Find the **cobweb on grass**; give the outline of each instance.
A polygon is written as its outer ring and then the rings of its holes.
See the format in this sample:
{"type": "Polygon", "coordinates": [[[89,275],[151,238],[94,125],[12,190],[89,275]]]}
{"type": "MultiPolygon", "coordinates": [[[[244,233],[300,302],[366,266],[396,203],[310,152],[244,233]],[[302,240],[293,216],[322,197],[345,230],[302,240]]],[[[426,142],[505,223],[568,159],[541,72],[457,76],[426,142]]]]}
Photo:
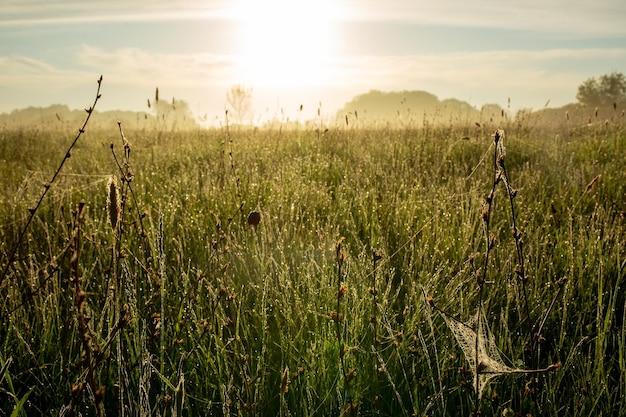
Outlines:
{"type": "Polygon", "coordinates": [[[474,389],[480,400],[484,389],[491,379],[503,374],[524,373],[527,371],[520,369],[512,368],[506,365],[502,359],[494,338],[490,331],[485,318],[482,314],[477,313],[466,323],[456,319],[446,314],[441,314],[445,321],[461,348],[470,367],[473,377],[473,383],[474,389]],[[478,333],[478,343],[476,341],[478,333]]]}

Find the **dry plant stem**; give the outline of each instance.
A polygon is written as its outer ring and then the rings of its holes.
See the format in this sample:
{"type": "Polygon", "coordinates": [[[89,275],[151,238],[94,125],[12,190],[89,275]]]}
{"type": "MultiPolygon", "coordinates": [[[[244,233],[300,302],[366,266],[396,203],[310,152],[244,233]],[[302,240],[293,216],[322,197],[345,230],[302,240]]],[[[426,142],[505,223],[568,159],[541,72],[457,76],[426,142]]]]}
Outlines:
{"type": "MultiPolygon", "coordinates": [[[[128,306],[122,303],[127,299],[124,293],[125,288],[119,266],[125,266],[126,256],[123,251],[123,240],[126,233],[126,219],[130,209],[127,205],[130,196],[136,212],[136,220],[132,222],[140,237],[143,242],[142,246],[145,264],[142,268],[146,285],[149,285],[154,275],[151,246],[148,240],[148,234],[145,229],[143,221],[145,214],[141,213],[137,197],[132,186],[134,175],[131,163],[131,145],[124,133],[121,122],[118,122],[118,128],[123,148],[123,155],[120,161],[115,151],[115,147],[112,141],[110,145],[112,156],[120,174],[121,182],[121,199],[119,218],[115,232],[115,241],[113,250],[112,263],[113,278],[115,283],[115,317],[122,319],[127,316],[128,306]]],[[[145,317],[144,313],[149,307],[149,303],[145,301],[147,297],[142,285],[135,285],[135,295],[136,305],[139,312],[135,313],[140,317],[145,317]]],[[[119,379],[123,379],[124,358],[122,352],[123,339],[117,336],[116,341],[119,366],[118,365],[119,379]]],[[[120,389],[120,409],[123,416],[124,410],[124,391],[120,389]]],[[[139,319],[137,335],[142,335],[144,323],[139,319]]],[[[161,370],[163,374],[163,349],[161,349],[161,370]]],[[[163,320],[164,315],[162,313],[159,319],[163,320]]],[[[165,336],[161,330],[161,339],[165,336]]],[[[163,346],[163,340],[161,340],[161,347],[163,346]]]]}
{"type": "MultiPolygon", "coordinates": [[[[140,212],[138,200],[133,189],[132,184],[134,177],[133,171],[130,163],[131,145],[125,136],[120,122],[118,122],[118,126],[123,145],[123,163],[121,163],[115,151],[114,144],[110,145],[112,155],[120,174],[122,180],[121,195],[121,208],[116,233],[116,263],[123,259],[122,250],[122,239],[125,233],[125,219],[127,211],[128,193],[131,197],[136,211],[137,220],[134,224],[139,224],[139,236],[144,242],[142,246],[145,263],[143,270],[146,275],[146,282],[149,283],[153,273],[153,258],[151,252],[151,246],[148,241],[148,234],[145,230],[143,222],[145,214],[140,212]]],[[[147,308],[143,302],[142,293],[137,286],[137,298],[140,308],[147,308]]],[[[112,269],[117,272],[117,263],[112,269]]]]}
{"type": "Polygon", "coordinates": [[[515,273],[521,284],[521,294],[523,302],[525,317],[528,330],[528,334],[531,338],[531,367],[536,369],[536,338],[533,334],[533,327],[530,316],[526,285],[527,279],[525,265],[525,261],[523,249],[523,241],[521,237],[521,233],[517,227],[517,219],[515,209],[514,200],[518,192],[512,188],[509,181],[505,166],[505,161],[504,154],[497,156],[497,166],[501,171],[502,175],[502,179],[506,188],[509,199],[512,221],[512,234],[514,238],[518,263],[516,267],[515,273]]]}
{"type": "MultiPolygon", "coordinates": [[[[490,234],[490,222],[493,203],[497,186],[501,179],[500,173],[497,169],[494,174],[494,178],[491,190],[485,201],[482,211],[482,216],[485,240],[486,247],[485,252],[485,259],[481,269],[476,272],[476,276],[478,288],[477,329],[480,328],[480,320],[482,320],[482,310],[484,295],[484,285],[486,281],[489,259],[491,250],[495,241],[490,234]]],[[[500,138],[498,130],[494,136],[494,155],[493,164],[494,168],[497,166],[499,143],[500,138]]],[[[475,347],[475,363],[479,364],[479,338],[476,336],[475,347]]],[[[479,413],[480,393],[476,389],[475,406],[475,413],[479,413]]],[[[479,372],[476,372],[474,385],[477,387],[479,386],[479,372]]]]}
{"type": "MultiPolygon", "coordinates": [[[[514,200],[518,192],[512,188],[506,171],[505,162],[505,154],[503,142],[504,138],[504,132],[498,129],[494,136],[496,144],[496,165],[497,175],[503,182],[508,194],[511,213],[512,233],[515,242],[517,261],[515,272],[517,279],[520,283],[521,296],[527,329],[527,337],[530,338],[531,369],[537,369],[537,350],[538,334],[534,330],[532,320],[531,320],[526,287],[527,280],[523,247],[523,241],[520,232],[517,227],[516,216],[514,200]]],[[[532,389],[532,396],[534,409],[538,411],[537,397],[536,390],[532,389]]]]}
{"type": "Polygon", "coordinates": [[[118,122],[118,127],[123,146],[123,153],[124,157],[123,162],[123,168],[119,163],[116,157],[115,153],[113,153],[114,158],[120,172],[123,184],[126,184],[135,204],[135,206],[141,229],[141,234],[144,235],[144,231],[142,217],[139,211],[139,207],[137,203],[137,199],[132,188],[131,183],[134,177],[131,167],[130,160],[131,150],[131,146],[123,131],[121,122],[118,122]]]}
{"type": "MultiPolygon", "coordinates": [[[[485,261],[483,265],[482,270],[477,278],[477,282],[479,287],[478,302],[477,328],[480,328],[480,320],[482,320],[482,306],[490,253],[496,239],[490,236],[490,221],[496,189],[500,182],[504,183],[509,199],[512,221],[512,231],[515,242],[517,260],[516,275],[521,282],[521,297],[523,301],[525,318],[528,328],[528,335],[532,338],[531,347],[531,368],[536,369],[536,344],[531,321],[526,293],[526,280],[523,250],[523,242],[521,238],[521,234],[517,228],[514,200],[517,193],[510,185],[505,166],[504,131],[497,129],[494,135],[494,155],[493,159],[494,177],[492,188],[486,199],[482,211],[482,215],[486,245],[485,261]]],[[[478,353],[479,341],[476,337],[476,352],[475,363],[479,363],[478,353]]],[[[476,404],[476,413],[480,412],[478,408],[480,399],[477,391],[476,404]]],[[[475,376],[475,383],[478,387],[479,372],[475,376]]]]}
{"type": "MultiPolygon", "coordinates": [[[[476,277],[478,288],[477,322],[476,325],[479,330],[482,317],[482,311],[484,296],[484,285],[486,282],[490,253],[492,248],[495,243],[495,238],[490,235],[490,226],[491,214],[497,186],[502,179],[502,174],[498,167],[498,162],[503,155],[503,151],[502,139],[503,131],[497,130],[494,135],[494,154],[493,158],[494,176],[491,190],[485,200],[482,210],[482,216],[485,240],[486,247],[485,252],[485,259],[481,269],[476,272],[476,277]]],[[[479,364],[479,338],[476,336],[475,347],[475,363],[479,364]]],[[[475,408],[475,413],[479,413],[480,393],[476,389],[475,408]]],[[[479,372],[475,372],[475,387],[479,387],[479,372]]]]}
{"type": "Polygon", "coordinates": [[[28,228],[49,190],[61,171],[65,163],[71,156],[71,152],[79,139],[84,132],[97,103],[101,97],[100,91],[103,78],[101,75],[97,82],[98,86],[94,101],[91,107],[85,109],[87,115],[82,125],[79,129],[74,139],[68,148],[60,164],[49,182],[44,185],[44,190],[37,203],[34,208],[29,209],[30,214],[25,225],[22,229],[16,243],[11,251],[5,266],[0,277],[0,287],[6,277],[15,259],[19,247],[24,238],[28,228]]]}
{"type": "MultiPolygon", "coordinates": [[[[140,211],[138,201],[131,184],[134,177],[130,162],[131,145],[125,136],[120,122],[118,122],[118,126],[124,149],[124,158],[123,165],[120,163],[115,152],[113,143],[111,143],[111,149],[113,157],[121,176],[123,186],[126,186],[132,198],[136,210],[140,231],[140,236],[145,239],[147,236],[143,222],[144,215],[140,211]]],[[[126,202],[125,194],[123,192],[123,197],[122,199],[123,207],[126,202]]],[[[120,221],[120,228],[123,224],[123,221],[120,221]]],[[[146,252],[146,257],[149,257],[149,252],[146,252]]],[[[145,245],[146,251],[148,250],[147,245],[145,245]]]]}

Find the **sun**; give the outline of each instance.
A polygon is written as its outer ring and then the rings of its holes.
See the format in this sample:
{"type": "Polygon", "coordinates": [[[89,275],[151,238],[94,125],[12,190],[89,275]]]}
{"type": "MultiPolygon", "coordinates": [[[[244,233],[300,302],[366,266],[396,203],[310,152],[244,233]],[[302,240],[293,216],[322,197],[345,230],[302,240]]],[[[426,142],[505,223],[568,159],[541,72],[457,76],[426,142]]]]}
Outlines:
{"type": "Polygon", "coordinates": [[[309,1],[280,0],[258,1],[239,1],[236,7],[235,14],[236,24],[239,25],[240,42],[237,55],[240,60],[241,76],[247,84],[257,87],[278,89],[312,87],[322,84],[330,76],[328,63],[334,52],[333,48],[334,40],[337,32],[334,28],[339,11],[335,1],[329,0],[309,1]]]}

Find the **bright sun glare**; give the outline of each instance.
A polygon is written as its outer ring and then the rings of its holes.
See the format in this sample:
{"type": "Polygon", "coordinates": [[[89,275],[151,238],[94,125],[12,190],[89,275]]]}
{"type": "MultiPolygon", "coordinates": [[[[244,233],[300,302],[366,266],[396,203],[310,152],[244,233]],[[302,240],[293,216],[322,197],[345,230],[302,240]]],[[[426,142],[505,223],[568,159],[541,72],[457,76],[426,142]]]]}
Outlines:
{"type": "Polygon", "coordinates": [[[250,1],[242,0],[236,5],[235,16],[240,29],[240,47],[238,53],[241,57],[242,71],[241,75],[247,84],[255,87],[279,89],[316,86],[324,82],[330,76],[325,64],[333,53],[333,21],[338,15],[339,10],[334,0],[303,0],[299,1],[289,0],[250,1]]]}

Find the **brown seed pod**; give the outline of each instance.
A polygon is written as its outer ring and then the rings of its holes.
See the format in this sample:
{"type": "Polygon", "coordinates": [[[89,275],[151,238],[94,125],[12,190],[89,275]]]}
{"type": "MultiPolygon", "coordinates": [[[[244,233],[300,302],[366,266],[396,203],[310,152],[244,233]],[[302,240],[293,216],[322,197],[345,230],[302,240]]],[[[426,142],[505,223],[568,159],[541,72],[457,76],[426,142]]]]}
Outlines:
{"type": "Polygon", "coordinates": [[[261,216],[260,212],[256,211],[251,211],[248,216],[248,224],[255,227],[259,224],[261,220],[261,216]]]}

